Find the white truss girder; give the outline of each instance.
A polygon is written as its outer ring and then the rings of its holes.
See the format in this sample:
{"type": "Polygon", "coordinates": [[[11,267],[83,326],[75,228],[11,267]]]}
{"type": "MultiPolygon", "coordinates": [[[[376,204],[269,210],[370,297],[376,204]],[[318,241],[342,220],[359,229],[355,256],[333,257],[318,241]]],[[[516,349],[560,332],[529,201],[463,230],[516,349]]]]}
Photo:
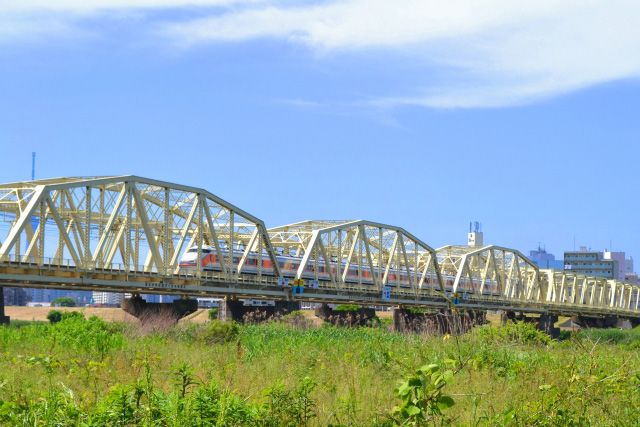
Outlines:
{"type": "Polygon", "coordinates": [[[0,240],[0,261],[14,260],[42,265],[66,263],[81,271],[110,268],[116,261],[125,272],[140,271],[153,272],[163,276],[172,276],[178,272],[181,253],[195,247],[200,255],[204,244],[213,246],[220,259],[224,259],[222,266],[223,273],[231,277],[242,272],[242,265],[234,265],[230,255],[222,256],[222,249],[242,250],[245,256],[252,250],[271,258],[277,273],[278,268],[263,221],[204,190],[133,176],[120,177],[64,178],[0,185],[0,215],[11,220],[12,225],[6,237],[0,240]],[[51,251],[56,246],[54,257],[45,258],[44,254],[51,251]]]}
{"type": "Polygon", "coordinates": [[[540,294],[540,287],[538,267],[517,250],[491,245],[482,247],[448,246],[437,249],[438,258],[443,276],[449,277],[453,276],[452,291],[480,295],[487,293],[496,294],[496,290],[502,298],[523,299],[538,301],[540,294]]]}
{"type": "Polygon", "coordinates": [[[356,285],[363,286],[363,271],[373,272],[370,278],[374,286],[366,285],[371,289],[382,290],[383,287],[393,283],[389,273],[393,270],[407,275],[411,291],[426,289],[442,291],[440,274],[434,249],[402,228],[363,220],[349,221],[306,221],[269,229],[268,232],[273,246],[283,254],[302,257],[296,276],[300,279],[310,263],[316,263],[314,270],[317,279],[319,262],[335,266],[336,271],[328,270],[330,282],[339,289],[353,286],[353,280],[347,282],[347,273],[350,267],[357,266],[358,276],[356,285]]]}
{"type": "Polygon", "coordinates": [[[205,190],[133,176],[61,178],[0,185],[0,278],[3,283],[23,283],[27,285],[111,289],[135,288],[161,292],[219,292],[226,289],[227,294],[293,297],[290,289],[278,287],[282,276],[278,256],[297,257],[295,277],[320,279],[318,264],[325,265],[321,287],[303,295],[318,301],[355,299],[398,304],[448,304],[442,297],[445,291],[469,295],[469,306],[505,309],[587,313],[598,315],[621,314],[635,316],[639,308],[640,285],[563,271],[540,269],[517,250],[491,245],[481,247],[447,246],[435,250],[402,228],[368,221],[304,221],[267,230],[262,221],[205,190]],[[195,250],[202,261],[204,246],[212,247],[222,270],[202,269],[201,262],[188,270],[180,270],[179,263],[185,250],[195,250]],[[391,300],[382,300],[381,292],[386,285],[392,289],[391,300]],[[274,273],[261,274],[268,258],[274,273]]]}

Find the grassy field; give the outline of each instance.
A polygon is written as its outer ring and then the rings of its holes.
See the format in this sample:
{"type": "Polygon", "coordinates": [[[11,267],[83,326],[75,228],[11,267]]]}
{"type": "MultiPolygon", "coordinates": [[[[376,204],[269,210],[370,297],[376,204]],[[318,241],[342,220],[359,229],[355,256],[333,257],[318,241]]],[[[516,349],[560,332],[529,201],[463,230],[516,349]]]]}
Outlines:
{"type": "Polygon", "coordinates": [[[640,331],[584,331],[557,343],[527,325],[475,329],[467,335],[438,337],[388,332],[388,327],[358,328],[313,327],[305,317],[291,317],[281,322],[258,325],[186,322],[159,331],[142,330],[137,323],[70,317],[56,324],[25,322],[9,327],[0,327],[0,425],[59,425],[266,426],[420,426],[640,426],[640,331]]]}

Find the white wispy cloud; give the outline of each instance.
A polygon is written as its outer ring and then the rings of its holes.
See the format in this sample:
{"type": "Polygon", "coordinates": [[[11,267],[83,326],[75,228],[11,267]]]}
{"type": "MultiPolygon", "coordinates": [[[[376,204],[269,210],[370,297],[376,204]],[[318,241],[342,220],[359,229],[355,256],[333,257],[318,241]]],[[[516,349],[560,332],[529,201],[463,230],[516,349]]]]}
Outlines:
{"type": "MultiPolygon", "coordinates": [[[[197,18],[145,22],[151,32],[167,39],[174,45],[191,48],[212,43],[272,38],[303,46],[319,54],[315,59],[321,61],[330,55],[348,55],[356,59],[362,54],[390,57],[390,62],[404,61],[414,68],[414,76],[424,72],[424,79],[415,78],[403,93],[371,93],[369,104],[376,106],[416,105],[438,107],[487,107],[522,104],[610,81],[640,77],[640,0],[534,0],[515,2],[511,0],[352,0],[305,3],[277,1],[191,0],[113,0],[84,1],[76,0],[25,0],[12,5],[0,5],[0,13],[28,13],[48,10],[52,13],[89,12],[99,13],[103,10],[181,8],[202,9],[197,18]],[[438,80],[426,77],[438,69],[438,80]]],[[[69,26],[62,20],[61,29],[69,26]]]]}
{"type": "Polygon", "coordinates": [[[633,0],[543,0],[520,2],[508,0],[465,1],[457,0],[410,0],[402,1],[353,0],[341,2],[294,8],[262,7],[180,23],[168,23],[163,29],[167,35],[187,45],[264,37],[280,38],[305,45],[324,54],[378,50],[384,55],[393,52],[426,67],[455,71],[455,77],[440,79],[435,85],[426,79],[409,93],[375,99],[371,103],[378,106],[417,105],[440,107],[482,107],[521,104],[609,81],[640,76],[640,2],[633,0]]]}

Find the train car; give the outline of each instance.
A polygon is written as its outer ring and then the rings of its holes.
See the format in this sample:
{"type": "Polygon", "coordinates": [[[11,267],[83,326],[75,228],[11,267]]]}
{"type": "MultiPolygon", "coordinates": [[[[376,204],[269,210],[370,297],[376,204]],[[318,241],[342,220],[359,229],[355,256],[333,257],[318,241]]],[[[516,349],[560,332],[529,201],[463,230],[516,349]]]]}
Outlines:
{"type": "MultiPolygon", "coordinates": [[[[313,261],[308,263],[302,275],[303,279],[316,279],[326,281],[330,281],[329,268],[334,276],[337,271],[337,262],[330,262],[328,267],[324,261],[313,261]]],[[[373,274],[382,276],[384,272],[375,267],[372,272],[368,265],[363,265],[361,272],[358,266],[351,263],[345,277],[345,283],[359,283],[359,275],[361,283],[373,285],[373,274]]],[[[302,261],[302,257],[277,255],[276,259],[279,265],[282,277],[294,278],[302,261]]],[[[203,246],[201,252],[201,267],[203,271],[223,271],[214,247],[210,246],[203,246]]],[[[185,252],[179,264],[181,270],[190,272],[198,268],[198,248],[191,248],[185,252]]],[[[388,273],[387,287],[411,287],[406,271],[399,272],[395,269],[390,269],[388,273]]],[[[258,274],[258,252],[249,252],[242,270],[242,274],[258,274]]],[[[267,276],[274,276],[274,270],[270,258],[264,253],[262,259],[261,274],[267,276]]],[[[460,291],[473,294],[480,284],[473,280],[473,286],[469,286],[469,279],[463,279],[460,291]]],[[[496,281],[492,281],[485,286],[483,294],[488,295],[499,295],[496,281]]],[[[445,291],[452,291],[455,278],[454,276],[443,276],[445,291]]],[[[245,252],[234,249],[232,262],[234,266],[238,265],[245,252]]],[[[222,256],[228,265],[229,250],[225,248],[220,250],[222,256]]],[[[427,284],[435,282],[435,275],[431,274],[427,276],[425,280],[427,284]]],[[[342,262],[340,271],[343,275],[347,264],[342,262]]]]}

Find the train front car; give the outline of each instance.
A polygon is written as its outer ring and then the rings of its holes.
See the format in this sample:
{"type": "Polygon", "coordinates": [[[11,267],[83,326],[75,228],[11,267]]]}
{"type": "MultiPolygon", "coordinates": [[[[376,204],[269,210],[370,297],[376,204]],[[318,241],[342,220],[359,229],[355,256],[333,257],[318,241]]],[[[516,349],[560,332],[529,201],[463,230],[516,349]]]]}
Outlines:
{"type": "MultiPolygon", "coordinates": [[[[220,265],[215,254],[215,248],[211,246],[203,246],[201,252],[200,266],[205,270],[221,271],[220,265]]],[[[179,263],[180,271],[185,272],[194,271],[198,269],[198,248],[191,248],[184,253],[179,263]]]]}

